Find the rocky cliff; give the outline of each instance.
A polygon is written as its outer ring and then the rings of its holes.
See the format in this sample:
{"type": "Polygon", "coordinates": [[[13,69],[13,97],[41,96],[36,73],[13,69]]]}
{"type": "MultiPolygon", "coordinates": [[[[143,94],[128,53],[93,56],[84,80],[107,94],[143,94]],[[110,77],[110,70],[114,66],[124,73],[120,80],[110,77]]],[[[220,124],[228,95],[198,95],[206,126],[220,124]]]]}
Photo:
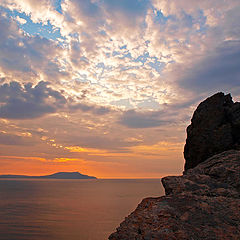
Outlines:
{"type": "Polygon", "coordinates": [[[223,93],[217,93],[204,101],[200,103],[193,115],[191,122],[187,129],[187,137],[186,144],[184,149],[185,165],[185,170],[192,168],[196,166],[201,162],[214,155],[230,149],[240,149],[240,103],[236,102],[236,103],[233,102],[230,94],[226,95],[223,93]]]}
{"type": "Polygon", "coordinates": [[[165,240],[173,239],[184,240],[188,239],[197,240],[202,239],[213,240],[240,239],[240,151],[236,150],[224,150],[237,148],[240,139],[239,130],[239,119],[240,114],[239,103],[233,103],[230,95],[226,95],[219,93],[200,104],[194,113],[191,124],[187,129],[188,139],[185,148],[185,156],[191,156],[186,164],[186,170],[182,176],[172,176],[163,178],[162,181],[166,195],[158,198],[146,198],[138,205],[137,209],[126,218],[109,238],[111,240],[165,240]],[[197,150],[197,143],[198,147],[202,150],[197,150]],[[201,158],[197,157],[201,154],[201,158]]]}

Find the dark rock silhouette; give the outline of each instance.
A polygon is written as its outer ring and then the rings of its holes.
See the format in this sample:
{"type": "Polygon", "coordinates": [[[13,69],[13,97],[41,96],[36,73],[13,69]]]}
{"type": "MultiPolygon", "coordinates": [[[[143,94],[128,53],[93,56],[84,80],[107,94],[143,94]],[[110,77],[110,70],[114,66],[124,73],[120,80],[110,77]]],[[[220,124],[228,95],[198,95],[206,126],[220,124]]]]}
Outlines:
{"type": "Polygon", "coordinates": [[[85,175],[82,174],[78,172],[59,172],[50,175],[40,176],[35,176],[17,175],[0,175],[0,178],[29,178],[46,179],[96,179],[96,177],[85,175]]]}
{"type": "Polygon", "coordinates": [[[236,103],[233,102],[230,94],[226,95],[223,93],[218,93],[200,103],[193,115],[191,122],[187,129],[187,137],[186,144],[184,149],[185,165],[185,170],[193,168],[208,158],[214,155],[230,149],[238,149],[240,145],[240,103],[236,102],[236,103]]]}
{"type": "Polygon", "coordinates": [[[51,175],[43,176],[41,177],[46,178],[63,179],[96,179],[96,177],[85,175],[82,174],[78,172],[57,172],[59,173],[55,173],[51,175]]]}
{"type": "Polygon", "coordinates": [[[240,151],[236,150],[223,151],[230,148],[238,148],[240,136],[239,130],[240,110],[240,104],[232,102],[231,96],[218,93],[200,104],[193,116],[192,123],[187,129],[188,137],[185,149],[185,155],[187,156],[185,170],[182,176],[170,176],[162,179],[162,183],[165,189],[166,196],[155,198],[146,198],[138,205],[137,209],[124,220],[117,229],[116,232],[110,235],[109,240],[170,240],[184,240],[188,239],[197,240],[201,239],[212,240],[240,240],[240,151]],[[214,155],[218,152],[222,153],[214,155]],[[208,158],[209,155],[213,157],[208,158]]]}

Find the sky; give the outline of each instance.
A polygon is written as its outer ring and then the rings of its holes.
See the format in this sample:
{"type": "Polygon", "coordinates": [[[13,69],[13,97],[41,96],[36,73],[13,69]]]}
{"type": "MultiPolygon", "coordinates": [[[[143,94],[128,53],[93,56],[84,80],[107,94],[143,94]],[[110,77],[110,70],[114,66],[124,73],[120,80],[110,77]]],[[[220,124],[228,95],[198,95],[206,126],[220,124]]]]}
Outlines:
{"type": "Polygon", "coordinates": [[[166,175],[181,174],[184,165],[183,150],[186,137],[186,128],[197,105],[207,97],[217,92],[231,93],[234,101],[240,101],[240,5],[239,0],[93,0],[0,0],[0,174],[19,174],[40,175],[63,171],[76,171],[101,178],[160,178],[166,175]]]}

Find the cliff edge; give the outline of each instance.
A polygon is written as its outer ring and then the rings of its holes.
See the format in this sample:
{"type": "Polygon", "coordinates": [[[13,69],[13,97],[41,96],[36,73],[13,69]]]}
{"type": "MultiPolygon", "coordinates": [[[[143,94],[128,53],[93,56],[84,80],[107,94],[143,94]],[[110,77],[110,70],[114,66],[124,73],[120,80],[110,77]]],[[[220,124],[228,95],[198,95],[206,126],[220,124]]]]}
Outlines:
{"type": "Polygon", "coordinates": [[[181,240],[190,239],[194,240],[205,239],[210,240],[240,239],[240,151],[236,150],[238,147],[240,137],[239,132],[240,108],[240,104],[232,102],[231,96],[219,93],[209,98],[199,105],[193,116],[191,124],[187,131],[188,139],[185,148],[189,152],[194,152],[187,161],[189,162],[182,176],[171,176],[163,178],[162,182],[165,189],[166,196],[155,198],[146,198],[138,205],[137,209],[126,218],[109,238],[111,240],[181,240]],[[199,142],[201,151],[196,151],[198,147],[194,145],[199,142]],[[215,116],[219,119],[207,119],[215,116]],[[203,158],[197,158],[200,153],[203,158]],[[194,141],[198,138],[202,140],[194,141]],[[203,156],[208,156],[205,160],[203,156]],[[206,127],[203,126],[205,121],[206,127]]]}

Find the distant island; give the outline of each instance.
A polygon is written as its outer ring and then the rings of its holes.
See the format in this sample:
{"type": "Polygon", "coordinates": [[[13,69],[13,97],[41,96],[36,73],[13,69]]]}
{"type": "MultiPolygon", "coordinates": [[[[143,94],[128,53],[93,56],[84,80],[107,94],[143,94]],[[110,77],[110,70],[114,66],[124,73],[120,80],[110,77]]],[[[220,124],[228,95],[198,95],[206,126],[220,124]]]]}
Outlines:
{"type": "Polygon", "coordinates": [[[59,173],[50,174],[52,175],[36,176],[18,175],[0,175],[0,178],[26,178],[49,179],[97,179],[96,177],[92,176],[84,175],[78,172],[57,172],[59,173]]]}

